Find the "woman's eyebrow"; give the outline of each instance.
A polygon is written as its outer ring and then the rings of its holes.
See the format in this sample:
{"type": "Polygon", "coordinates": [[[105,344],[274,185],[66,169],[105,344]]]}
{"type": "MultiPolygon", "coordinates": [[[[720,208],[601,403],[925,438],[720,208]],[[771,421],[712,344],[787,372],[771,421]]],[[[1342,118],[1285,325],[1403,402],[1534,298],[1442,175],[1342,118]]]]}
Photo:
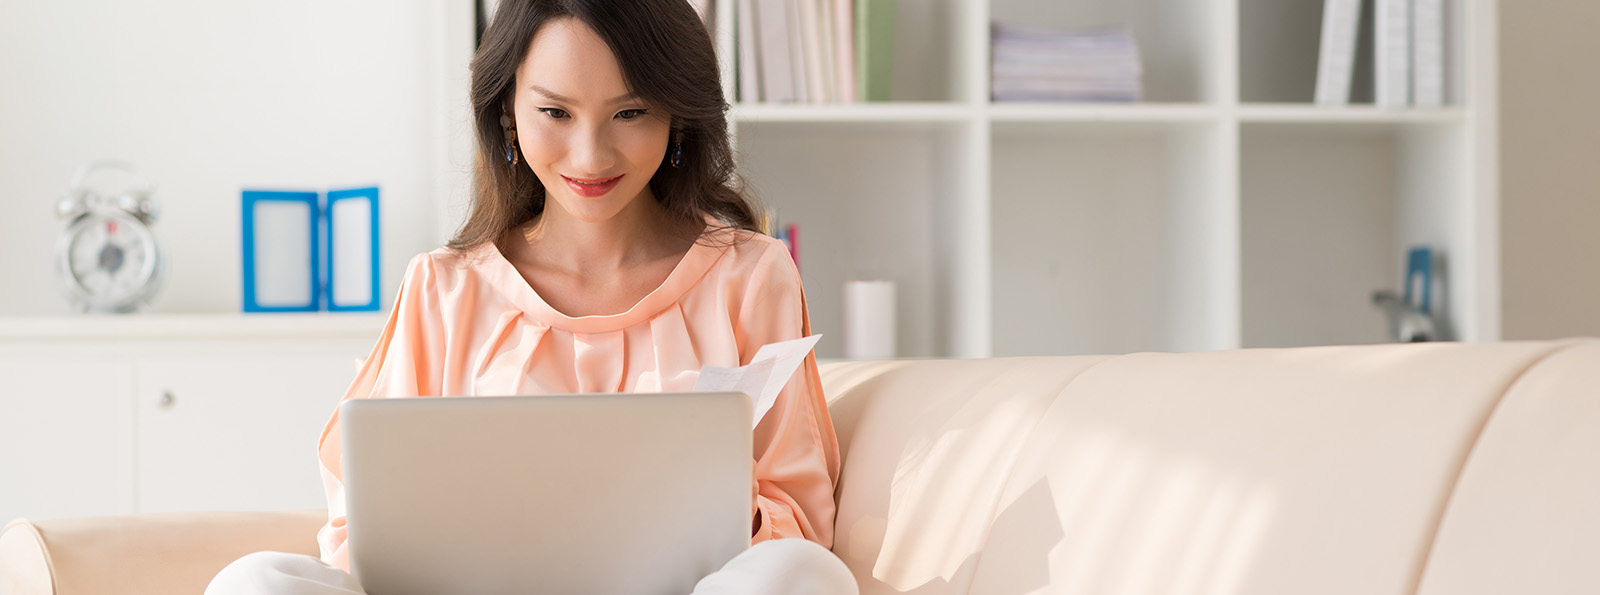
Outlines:
{"type": "MultiPolygon", "coordinates": [[[[542,95],[549,99],[559,102],[568,103],[577,103],[570,98],[564,96],[536,84],[529,85],[529,89],[542,95]]],[[[632,93],[628,93],[609,100],[611,104],[616,104],[631,101],[637,98],[636,94],[632,93]]]]}

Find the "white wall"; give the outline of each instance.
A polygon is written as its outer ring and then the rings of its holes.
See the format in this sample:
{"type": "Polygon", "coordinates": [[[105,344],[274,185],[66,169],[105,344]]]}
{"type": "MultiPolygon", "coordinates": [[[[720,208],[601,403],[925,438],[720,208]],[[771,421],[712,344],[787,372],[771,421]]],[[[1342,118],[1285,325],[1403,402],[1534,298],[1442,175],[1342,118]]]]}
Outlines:
{"type": "Polygon", "coordinates": [[[240,190],[244,188],[327,189],[374,183],[382,188],[382,267],[384,304],[389,303],[409,256],[439,246],[451,225],[441,219],[467,176],[451,148],[459,148],[463,99],[471,38],[471,2],[352,0],[77,0],[70,1],[0,0],[0,246],[0,316],[65,313],[54,275],[54,243],[63,226],[52,209],[80,165],[102,157],[132,161],[155,181],[163,215],[153,228],[166,249],[170,266],[166,285],[152,306],[156,312],[236,312],[241,303],[240,190]]]}
{"type": "Polygon", "coordinates": [[[1556,338],[1578,335],[1600,336],[1600,71],[1593,62],[1600,53],[1600,2],[1565,0],[1520,0],[1500,2],[1501,95],[1503,334],[1506,339],[1556,338]]]}

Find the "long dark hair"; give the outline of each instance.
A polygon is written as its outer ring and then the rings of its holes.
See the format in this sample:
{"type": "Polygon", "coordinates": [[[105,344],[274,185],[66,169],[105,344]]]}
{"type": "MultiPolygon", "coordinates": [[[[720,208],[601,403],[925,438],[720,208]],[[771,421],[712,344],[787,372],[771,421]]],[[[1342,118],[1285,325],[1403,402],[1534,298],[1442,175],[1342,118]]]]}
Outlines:
{"type": "Polygon", "coordinates": [[[471,63],[471,100],[478,138],[477,173],[471,213],[447,247],[463,251],[497,239],[506,232],[543,212],[546,190],[528,166],[506,161],[506,135],[499,122],[513,96],[516,71],[525,58],[535,33],[544,25],[561,17],[572,17],[592,28],[614,53],[629,90],[672,117],[674,135],[682,133],[683,167],[671,167],[667,153],[648,186],[671,218],[691,223],[711,216],[724,227],[756,231],[756,209],[737,186],[726,120],[728,105],[724,99],[717,59],[709,33],[687,0],[502,0],[471,63]]]}

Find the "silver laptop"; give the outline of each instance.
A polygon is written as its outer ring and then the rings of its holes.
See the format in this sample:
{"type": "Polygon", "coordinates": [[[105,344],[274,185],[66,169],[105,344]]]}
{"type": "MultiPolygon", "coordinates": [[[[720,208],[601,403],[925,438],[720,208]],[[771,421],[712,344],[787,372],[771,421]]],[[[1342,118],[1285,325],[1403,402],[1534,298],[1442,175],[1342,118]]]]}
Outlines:
{"type": "Polygon", "coordinates": [[[682,594],[750,545],[752,483],[751,404],[741,393],[641,393],[502,397],[351,399],[340,406],[350,561],[353,575],[371,595],[545,593],[682,594]]]}

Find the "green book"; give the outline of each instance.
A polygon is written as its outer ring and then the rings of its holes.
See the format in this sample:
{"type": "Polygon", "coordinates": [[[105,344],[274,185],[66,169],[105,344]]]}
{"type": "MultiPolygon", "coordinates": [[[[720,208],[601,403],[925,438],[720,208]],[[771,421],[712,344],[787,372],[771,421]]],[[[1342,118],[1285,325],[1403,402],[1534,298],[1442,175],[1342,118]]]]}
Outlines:
{"type": "Polygon", "coordinates": [[[859,101],[890,101],[890,95],[897,0],[856,0],[856,88],[859,101]]]}

